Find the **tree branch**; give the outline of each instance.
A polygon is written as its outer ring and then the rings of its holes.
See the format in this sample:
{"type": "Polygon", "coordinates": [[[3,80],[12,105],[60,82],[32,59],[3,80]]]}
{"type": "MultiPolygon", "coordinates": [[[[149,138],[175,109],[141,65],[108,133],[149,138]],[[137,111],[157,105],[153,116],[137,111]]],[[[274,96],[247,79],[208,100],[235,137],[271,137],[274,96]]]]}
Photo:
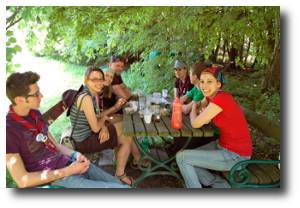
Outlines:
{"type": "MultiPolygon", "coordinates": [[[[7,18],[6,23],[7,24],[9,25],[6,27],[6,31],[7,30],[18,22],[23,18],[21,16],[19,19],[15,20],[17,15],[19,14],[23,7],[17,7],[16,11],[9,17],[7,18]]],[[[9,8],[10,7],[6,8],[9,9],[9,8]]]]}
{"type": "Polygon", "coordinates": [[[14,25],[23,19],[21,16],[20,18],[15,21],[10,23],[6,28],[6,30],[7,30],[14,25]]]}

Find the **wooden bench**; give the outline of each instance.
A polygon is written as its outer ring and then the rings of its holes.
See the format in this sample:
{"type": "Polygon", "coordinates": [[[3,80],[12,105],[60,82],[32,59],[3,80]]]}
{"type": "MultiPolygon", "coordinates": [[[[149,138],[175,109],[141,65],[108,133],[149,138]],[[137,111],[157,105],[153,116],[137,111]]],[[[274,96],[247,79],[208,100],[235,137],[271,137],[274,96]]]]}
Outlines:
{"type": "MultiPolygon", "coordinates": [[[[233,166],[229,172],[223,172],[223,174],[233,188],[271,188],[280,187],[280,170],[279,168],[280,160],[246,160],[239,162],[233,166]]],[[[250,125],[251,125],[262,132],[267,136],[279,141],[280,139],[280,125],[273,122],[268,119],[267,118],[252,111],[244,108],[243,110],[245,114],[246,118],[250,125]]]]}

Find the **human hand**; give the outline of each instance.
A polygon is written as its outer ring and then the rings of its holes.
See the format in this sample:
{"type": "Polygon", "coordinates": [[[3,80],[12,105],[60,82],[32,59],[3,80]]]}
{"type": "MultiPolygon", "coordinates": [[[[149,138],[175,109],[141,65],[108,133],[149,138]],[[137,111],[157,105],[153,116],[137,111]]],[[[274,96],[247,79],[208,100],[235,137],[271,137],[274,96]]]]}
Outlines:
{"type": "Polygon", "coordinates": [[[76,159],[77,162],[90,162],[86,157],[79,152],[77,152],[76,159]]]}
{"type": "Polygon", "coordinates": [[[123,98],[119,98],[116,103],[115,105],[117,109],[121,108],[127,101],[127,100],[123,98]]]}
{"type": "Polygon", "coordinates": [[[72,175],[81,174],[85,173],[88,169],[90,165],[90,161],[88,160],[86,161],[82,161],[80,162],[76,161],[69,165],[68,167],[69,173],[68,175],[72,175]]]}
{"type": "Polygon", "coordinates": [[[100,145],[102,143],[103,143],[109,139],[109,132],[106,126],[103,126],[99,133],[99,137],[98,137],[100,145]]]}

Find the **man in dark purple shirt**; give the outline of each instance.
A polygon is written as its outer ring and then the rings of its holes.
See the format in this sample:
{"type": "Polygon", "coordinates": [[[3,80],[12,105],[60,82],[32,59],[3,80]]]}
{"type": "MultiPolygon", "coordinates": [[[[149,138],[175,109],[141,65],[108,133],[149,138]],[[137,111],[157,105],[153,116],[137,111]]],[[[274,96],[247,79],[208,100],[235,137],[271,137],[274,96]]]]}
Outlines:
{"type": "Polygon", "coordinates": [[[48,124],[42,119],[42,115],[38,110],[42,97],[43,97],[37,84],[39,78],[38,74],[31,72],[13,73],[7,78],[6,85],[6,93],[11,102],[8,113],[6,117],[6,166],[13,179],[20,188],[30,187],[50,183],[68,188],[128,188],[128,186],[122,184],[114,177],[106,173],[94,165],[84,156],[80,153],[70,149],[56,142],[48,130],[48,124]]]}
{"type": "Polygon", "coordinates": [[[187,65],[183,62],[178,60],[176,60],[174,65],[176,80],[175,79],[174,93],[174,97],[178,97],[180,98],[183,96],[194,87],[193,84],[191,84],[190,78],[188,73],[188,69],[187,65]]]}

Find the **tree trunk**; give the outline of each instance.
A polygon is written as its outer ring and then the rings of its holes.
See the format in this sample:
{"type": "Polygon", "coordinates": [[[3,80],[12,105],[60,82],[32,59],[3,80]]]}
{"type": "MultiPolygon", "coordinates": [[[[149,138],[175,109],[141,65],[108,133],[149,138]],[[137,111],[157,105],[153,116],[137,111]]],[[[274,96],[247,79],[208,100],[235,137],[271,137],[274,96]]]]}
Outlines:
{"type": "Polygon", "coordinates": [[[275,20],[275,41],[274,39],[269,43],[273,42],[273,51],[270,57],[267,67],[265,76],[262,85],[262,92],[269,91],[267,90],[273,89],[280,90],[280,17],[278,14],[278,16],[275,20]]]}
{"type": "Polygon", "coordinates": [[[243,108],[243,111],[247,120],[250,125],[262,132],[265,136],[270,137],[276,139],[272,141],[275,143],[280,143],[280,123],[276,122],[273,121],[267,118],[266,116],[258,114],[257,113],[246,108],[243,108]]]}
{"type": "Polygon", "coordinates": [[[236,69],[236,65],[235,60],[238,55],[238,50],[236,48],[232,47],[231,48],[228,53],[229,57],[229,65],[228,70],[231,70],[236,69]]]}

